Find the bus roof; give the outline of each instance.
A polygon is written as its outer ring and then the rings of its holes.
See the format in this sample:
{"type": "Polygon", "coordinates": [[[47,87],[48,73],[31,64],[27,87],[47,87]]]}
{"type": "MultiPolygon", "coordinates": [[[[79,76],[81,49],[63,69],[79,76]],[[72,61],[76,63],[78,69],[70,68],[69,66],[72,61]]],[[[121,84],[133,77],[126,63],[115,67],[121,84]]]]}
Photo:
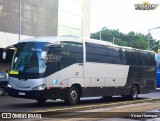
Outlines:
{"type": "Polygon", "coordinates": [[[110,42],[105,41],[101,40],[92,39],[88,38],[85,38],[77,36],[68,35],[66,36],[61,36],[45,37],[39,37],[33,38],[22,40],[19,42],[17,43],[26,42],[43,42],[54,43],[64,41],[70,41],[82,43],[83,41],[96,44],[104,45],[108,45],[114,47],[122,48],[122,49],[137,50],[147,52],[153,52],[155,51],[147,50],[138,49],[126,46],[121,46],[113,44],[110,42]]]}

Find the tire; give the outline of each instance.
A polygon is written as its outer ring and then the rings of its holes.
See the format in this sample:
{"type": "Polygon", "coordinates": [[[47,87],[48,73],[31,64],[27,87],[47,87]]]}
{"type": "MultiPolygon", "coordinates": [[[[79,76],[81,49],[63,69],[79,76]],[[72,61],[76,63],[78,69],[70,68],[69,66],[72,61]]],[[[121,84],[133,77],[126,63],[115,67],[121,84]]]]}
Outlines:
{"type": "Polygon", "coordinates": [[[78,103],[79,103],[80,99],[80,97],[78,89],[74,86],[70,88],[67,95],[67,99],[65,99],[65,101],[67,104],[74,105],[78,103]]]}
{"type": "Polygon", "coordinates": [[[43,98],[42,99],[38,98],[40,99],[36,99],[38,103],[42,104],[46,102],[48,100],[43,98]]]}
{"type": "Polygon", "coordinates": [[[0,96],[3,96],[5,93],[5,88],[4,87],[0,87],[0,96]]]}
{"type": "Polygon", "coordinates": [[[138,86],[137,85],[133,85],[132,89],[130,93],[130,97],[132,100],[136,100],[138,96],[138,91],[139,93],[138,86]]]}

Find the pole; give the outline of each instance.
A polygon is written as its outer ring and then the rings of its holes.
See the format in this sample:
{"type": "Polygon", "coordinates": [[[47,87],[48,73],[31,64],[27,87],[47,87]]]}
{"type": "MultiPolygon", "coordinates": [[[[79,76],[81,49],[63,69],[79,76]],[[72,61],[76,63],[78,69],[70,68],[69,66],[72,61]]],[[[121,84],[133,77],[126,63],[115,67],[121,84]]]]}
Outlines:
{"type": "Polygon", "coordinates": [[[100,38],[101,41],[102,38],[101,32],[102,33],[101,31],[106,28],[108,27],[104,27],[100,29],[100,36],[99,34],[100,38]]]}
{"type": "Polygon", "coordinates": [[[160,27],[155,27],[157,28],[148,29],[148,50],[150,50],[150,41],[149,37],[150,31],[155,29],[159,29],[160,27]]]}
{"type": "Polygon", "coordinates": [[[19,39],[20,42],[21,38],[21,0],[19,0],[19,13],[18,26],[19,39]]]}
{"type": "Polygon", "coordinates": [[[100,41],[101,39],[101,29],[100,31],[100,41]]]}
{"type": "Polygon", "coordinates": [[[115,37],[113,37],[113,45],[115,41],[115,37]]]}
{"type": "Polygon", "coordinates": [[[150,42],[149,33],[149,29],[148,31],[148,50],[150,50],[150,42]]]}

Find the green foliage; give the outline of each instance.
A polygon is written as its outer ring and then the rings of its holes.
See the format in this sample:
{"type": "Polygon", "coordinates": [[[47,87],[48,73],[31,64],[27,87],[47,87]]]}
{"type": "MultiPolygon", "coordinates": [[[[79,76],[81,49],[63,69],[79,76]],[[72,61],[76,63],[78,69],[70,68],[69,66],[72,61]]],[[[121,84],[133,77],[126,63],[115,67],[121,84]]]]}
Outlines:
{"type": "MultiPolygon", "coordinates": [[[[109,30],[108,28],[104,28],[106,29],[101,30],[101,39],[105,41],[113,42],[113,38],[115,38],[114,44],[116,44],[122,46],[127,46],[139,49],[147,50],[148,48],[148,41],[149,39],[149,43],[150,47],[149,45],[150,50],[152,50],[156,52],[157,52],[157,51],[159,47],[159,41],[160,43],[159,39],[157,42],[151,35],[152,34],[146,35],[140,33],[136,33],[132,31],[126,34],[125,34],[121,32],[118,31],[120,30],[109,30]]],[[[94,39],[98,39],[99,41],[100,37],[100,30],[99,32],[93,33],[92,32],[90,37],[94,39]]]]}

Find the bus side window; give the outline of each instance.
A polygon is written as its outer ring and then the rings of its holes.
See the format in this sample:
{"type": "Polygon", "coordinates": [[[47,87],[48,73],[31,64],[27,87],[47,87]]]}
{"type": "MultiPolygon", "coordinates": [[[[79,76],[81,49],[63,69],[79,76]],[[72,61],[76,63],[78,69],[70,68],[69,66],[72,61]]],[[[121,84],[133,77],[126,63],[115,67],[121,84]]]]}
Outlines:
{"type": "Polygon", "coordinates": [[[135,66],[139,65],[138,60],[138,56],[136,52],[131,50],[126,50],[125,52],[128,66],[129,65],[135,65],[135,66]]]}
{"type": "Polygon", "coordinates": [[[110,47],[106,45],[102,45],[90,43],[86,43],[86,61],[91,62],[106,63],[116,64],[120,64],[122,63],[120,57],[119,51],[118,51],[119,49],[115,47],[110,47]]]}
{"type": "Polygon", "coordinates": [[[106,58],[108,58],[108,63],[115,64],[122,64],[122,54],[120,54],[119,49],[120,48],[112,47],[107,47],[106,45],[106,58]]]}
{"type": "Polygon", "coordinates": [[[100,45],[95,44],[91,43],[86,43],[86,61],[89,62],[93,62],[104,63],[104,61],[105,61],[103,57],[105,53],[105,49],[100,45]]]}
{"type": "MultiPolygon", "coordinates": [[[[155,55],[155,53],[149,53],[150,55],[150,65],[152,66],[156,66],[155,55]]],[[[158,60],[158,59],[157,58],[157,60],[158,60]]]]}
{"type": "Polygon", "coordinates": [[[119,55],[121,62],[121,64],[126,64],[126,59],[125,50],[121,48],[119,50],[119,55]]]}
{"type": "Polygon", "coordinates": [[[71,42],[64,42],[66,45],[65,44],[61,52],[62,54],[62,58],[60,64],[60,69],[62,69],[75,63],[83,63],[83,50],[82,45],[81,43],[71,42]]]}

